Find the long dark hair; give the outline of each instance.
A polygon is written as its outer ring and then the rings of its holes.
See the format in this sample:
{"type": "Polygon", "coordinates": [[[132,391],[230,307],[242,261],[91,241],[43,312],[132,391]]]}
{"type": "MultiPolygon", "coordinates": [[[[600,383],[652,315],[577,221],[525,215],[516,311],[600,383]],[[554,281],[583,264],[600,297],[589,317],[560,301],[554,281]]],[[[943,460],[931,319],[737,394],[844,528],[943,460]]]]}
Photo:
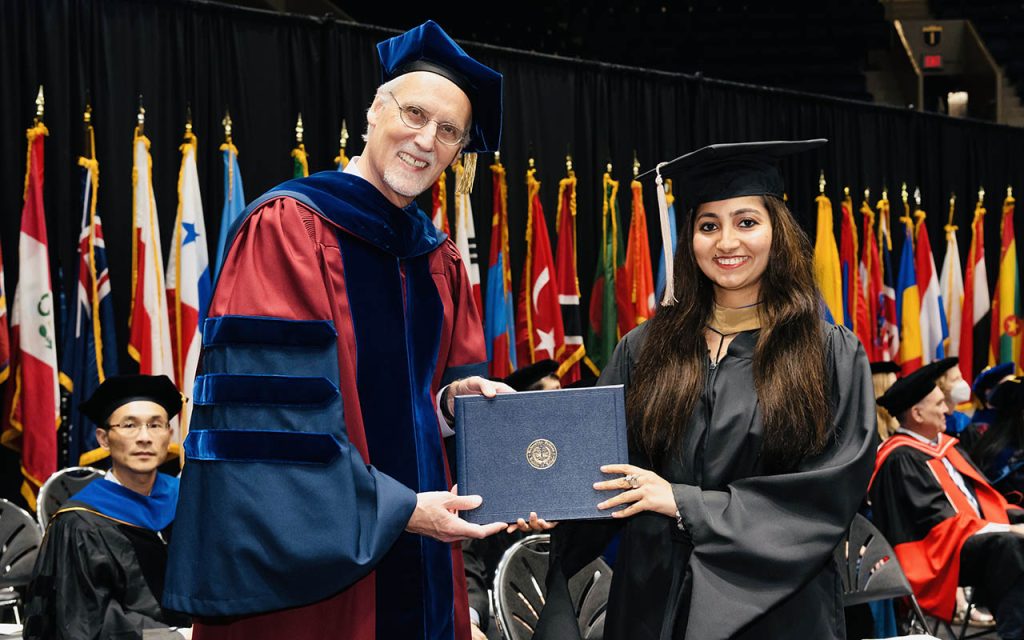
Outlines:
{"type": "MultiPolygon", "coordinates": [[[[753,359],[755,389],[762,409],[765,432],[761,454],[765,469],[772,474],[792,469],[804,458],[824,450],[830,413],[825,378],[825,352],[819,291],[814,279],[811,243],[783,202],[774,196],[762,196],[773,229],[768,264],[760,282],[761,328],[753,359]]],[[[707,346],[704,329],[713,314],[713,283],[699,268],[693,251],[694,215],[690,218],[678,246],[674,274],[678,303],[661,309],[649,322],[647,333],[626,401],[632,441],[656,461],[663,460],[667,452],[676,452],[707,377],[707,346]]]]}
{"type": "Polygon", "coordinates": [[[996,417],[992,424],[970,449],[971,458],[981,467],[983,471],[995,461],[998,456],[1006,447],[1011,446],[1015,450],[1024,448],[1024,412],[1020,408],[1010,407],[1011,408],[998,410],[996,417]]]}

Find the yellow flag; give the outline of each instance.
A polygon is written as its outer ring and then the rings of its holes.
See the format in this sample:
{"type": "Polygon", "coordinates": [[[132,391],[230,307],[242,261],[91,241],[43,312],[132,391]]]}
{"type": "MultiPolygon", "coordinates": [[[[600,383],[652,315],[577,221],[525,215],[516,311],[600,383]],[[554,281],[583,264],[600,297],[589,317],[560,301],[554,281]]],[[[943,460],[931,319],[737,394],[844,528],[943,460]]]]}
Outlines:
{"type": "Polygon", "coordinates": [[[830,200],[824,195],[819,195],[816,200],[818,205],[817,218],[817,230],[814,251],[814,270],[816,279],[824,300],[836,324],[844,324],[842,277],[838,250],[834,233],[832,206],[830,200]]]}

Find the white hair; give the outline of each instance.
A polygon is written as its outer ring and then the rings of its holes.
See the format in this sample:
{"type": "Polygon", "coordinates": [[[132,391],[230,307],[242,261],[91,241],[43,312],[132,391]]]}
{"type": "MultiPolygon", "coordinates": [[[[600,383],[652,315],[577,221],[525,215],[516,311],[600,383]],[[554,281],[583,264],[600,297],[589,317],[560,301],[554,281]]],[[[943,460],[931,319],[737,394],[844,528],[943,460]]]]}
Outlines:
{"type": "MultiPolygon", "coordinates": [[[[397,88],[404,76],[397,76],[377,87],[374,96],[367,110],[367,122],[365,130],[361,137],[365,144],[368,140],[369,126],[369,121],[368,114],[374,107],[378,100],[386,101],[397,88]]],[[[460,151],[468,145],[471,139],[472,118],[471,116],[469,122],[465,130],[465,138],[461,144],[460,151]]]]}

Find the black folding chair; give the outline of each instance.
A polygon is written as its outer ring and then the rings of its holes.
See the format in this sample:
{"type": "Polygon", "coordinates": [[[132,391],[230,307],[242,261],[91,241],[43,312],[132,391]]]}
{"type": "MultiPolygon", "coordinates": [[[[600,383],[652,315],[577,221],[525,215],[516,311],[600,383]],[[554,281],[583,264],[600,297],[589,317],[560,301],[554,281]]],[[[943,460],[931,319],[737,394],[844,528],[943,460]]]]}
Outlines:
{"type": "MultiPolygon", "coordinates": [[[[546,577],[548,569],[548,553],[550,536],[546,534],[531,535],[513,544],[504,554],[496,570],[491,605],[504,640],[528,640],[532,637],[546,599],[546,577]]],[[[599,640],[603,638],[605,617],[612,572],[603,559],[597,558],[571,578],[568,585],[583,640],[599,640]]]]}
{"type": "Polygon", "coordinates": [[[873,524],[861,515],[857,513],[846,534],[835,550],[834,555],[841,576],[844,592],[844,603],[847,607],[879,600],[907,597],[911,605],[911,633],[916,620],[924,633],[934,635],[906,577],[898,562],[891,546],[873,524]]]}
{"type": "Polygon", "coordinates": [[[50,476],[40,489],[37,501],[37,518],[39,526],[44,532],[53,514],[72,496],[94,480],[103,476],[104,471],[91,467],[69,467],[56,472],[50,476]]]}
{"type": "Polygon", "coordinates": [[[20,623],[18,608],[20,597],[17,590],[25,586],[30,582],[34,566],[42,540],[42,533],[29,513],[5,499],[0,499],[0,607],[13,607],[16,620],[20,623]]]}

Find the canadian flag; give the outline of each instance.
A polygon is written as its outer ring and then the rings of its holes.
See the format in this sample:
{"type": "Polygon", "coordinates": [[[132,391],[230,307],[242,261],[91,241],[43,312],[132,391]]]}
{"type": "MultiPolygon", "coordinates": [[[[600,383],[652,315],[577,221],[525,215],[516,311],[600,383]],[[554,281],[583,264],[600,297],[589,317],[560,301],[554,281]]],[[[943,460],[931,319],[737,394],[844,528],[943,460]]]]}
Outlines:
{"type": "Polygon", "coordinates": [[[540,183],[534,178],[535,169],[529,169],[527,176],[528,194],[527,245],[526,258],[521,283],[516,327],[517,359],[520,367],[546,359],[559,360],[565,347],[564,330],[558,293],[556,272],[545,219],[539,195],[540,183]]]}
{"type": "Polygon", "coordinates": [[[134,231],[133,244],[132,301],[129,322],[130,332],[128,348],[130,356],[138,362],[140,375],[167,375],[172,381],[176,379],[174,370],[162,253],[156,205],[153,191],[149,140],[137,130],[133,145],[134,155],[133,178],[133,209],[134,231]]]}
{"type": "MultiPolygon", "coordinates": [[[[210,268],[202,203],[200,193],[196,161],[197,140],[189,131],[181,147],[182,161],[179,176],[179,202],[167,272],[167,297],[169,308],[169,323],[175,375],[179,388],[186,397],[191,397],[201,346],[201,327],[207,312],[211,295],[210,268]]],[[[183,421],[187,424],[187,408],[183,421]]]]}

